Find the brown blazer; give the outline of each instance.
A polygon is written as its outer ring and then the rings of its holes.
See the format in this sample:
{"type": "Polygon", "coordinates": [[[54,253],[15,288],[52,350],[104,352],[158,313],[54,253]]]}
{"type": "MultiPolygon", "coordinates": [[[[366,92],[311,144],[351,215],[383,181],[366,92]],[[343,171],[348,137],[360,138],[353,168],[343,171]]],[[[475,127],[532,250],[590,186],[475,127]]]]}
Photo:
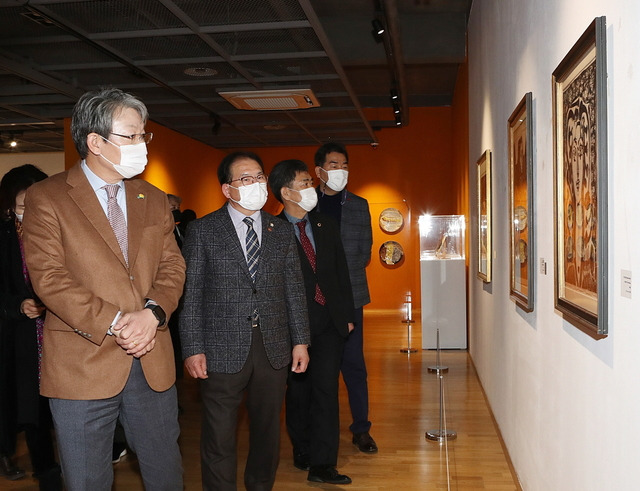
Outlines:
{"type": "MultiPolygon", "coordinates": [[[[134,360],[106,333],[118,311],[125,313],[139,310],[144,306],[146,297],[153,299],[169,314],[174,311],[182,292],[185,273],[185,264],[173,235],[174,223],[165,193],[141,179],[125,181],[129,243],[129,268],[126,264],[106,215],[79,164],[68,171],[51,177],[30,187],[27,192],[24,225],[25,255],[34,289],[48,309],[45,323],[42,361],[41,394],[48,397],[71,399],[102,399],[116,396],[124,387],[134,360]]],[[[165,326],[158,329],[155,348],[141,358],[144,374],[151,388],[163,392],[175,383],[175,366],[170,334],[165,326]]]]}

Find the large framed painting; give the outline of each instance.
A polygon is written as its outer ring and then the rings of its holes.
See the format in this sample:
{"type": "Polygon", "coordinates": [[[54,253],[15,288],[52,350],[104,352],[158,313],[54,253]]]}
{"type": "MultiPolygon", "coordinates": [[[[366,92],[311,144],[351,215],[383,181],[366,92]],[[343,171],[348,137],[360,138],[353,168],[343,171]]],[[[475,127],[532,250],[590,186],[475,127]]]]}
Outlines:
{"type": "Polygon", "coordinates": [[[591,24],[552,74],[554,151],[555,307],[566,320],[595,338],[604,337],[607,333],[608,304],[607,181],[606,25],[605,17],[598,17],[591,24]]]}
{"type": "Polygon", "coordinates": [[[491,151],[487,149],[477,161],[477,194],[478,198],[477,203],[478,227],[478,267],[477,276],[486,283],[491,283],[492,258],[491,255],[492,248],[491,225],[492,206],[491,205],[491,151]]]}
{"type": "Polygon", "coordinates": [[[510,296],[520,308],[528,312],[534,310],[535,276],[534,194],[533,187],[534,180],[533,147],[532,93],[528,92],[522,99],[513,112],[508,121],[509,163],[510,257],[510,296]]]}

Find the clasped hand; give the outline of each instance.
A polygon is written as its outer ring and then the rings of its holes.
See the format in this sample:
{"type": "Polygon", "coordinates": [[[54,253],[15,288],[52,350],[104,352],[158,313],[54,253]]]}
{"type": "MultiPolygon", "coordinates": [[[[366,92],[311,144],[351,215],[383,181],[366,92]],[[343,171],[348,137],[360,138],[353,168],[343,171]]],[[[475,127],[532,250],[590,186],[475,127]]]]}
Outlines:
{"type": "Polygon", "coordinates": [[[152,350],[155,346],[158,323],[157,319],[149,309],[143,309],[139,311],[123,314],[111,330],[114,335],[116,343],[130,355],[139,358],[152,350]]]}

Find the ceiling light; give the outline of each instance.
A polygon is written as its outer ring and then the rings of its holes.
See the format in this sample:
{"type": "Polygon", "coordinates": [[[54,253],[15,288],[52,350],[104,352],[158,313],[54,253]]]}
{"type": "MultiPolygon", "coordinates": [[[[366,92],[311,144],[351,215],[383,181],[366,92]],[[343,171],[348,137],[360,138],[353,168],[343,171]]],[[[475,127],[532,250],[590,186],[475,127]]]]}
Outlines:
{"type": "Polygon", "coordinates": [[[372,22],[373,29],[372,30],[372,35],[377,43],[381,43],[383,40],[383,35],[385,31],[385,29],[383,25],[380,20],[376,19],[375,18],[372,22]]]}
{"type": "Polygon", "coordinates": [[[380,20],[376,19],[375,19],[373,20],[372,21],[373,31],[377,36],[381,36],[385,31],[385,29],[380,20]]]}
{"type": "Polygon", "coordinates": [[[208,67],[190,67],[185,69],[183,73],[190,76],[197,77],[211,77],[217,75],[218,71],[212,68],[208,67]]]}
{"type": "Polygon", "coordinates": [[[400,115],[400,108],[397,103],[396,105],[395,103],[393,104],[394,114],[398,115],[399,113],[400,115]]]}
{"type": "Polygon", "coordinates": [[[399,113],[395,115],[396,126],[400,126],[402,125],[402,121],[401,116],[399,113]]]}
{"type": "Polygon", "coordinates": [[[391,100],[394,101],[398,100],[398,93],[396,89],[391,89],[390,92],[391,100]]]}
{"type": "Polygon", "coordinates": [[[17,142],[16,140],[12,140],[9,145],[10,145],[11,148],[13,148],[17,147],[17,142]]]}

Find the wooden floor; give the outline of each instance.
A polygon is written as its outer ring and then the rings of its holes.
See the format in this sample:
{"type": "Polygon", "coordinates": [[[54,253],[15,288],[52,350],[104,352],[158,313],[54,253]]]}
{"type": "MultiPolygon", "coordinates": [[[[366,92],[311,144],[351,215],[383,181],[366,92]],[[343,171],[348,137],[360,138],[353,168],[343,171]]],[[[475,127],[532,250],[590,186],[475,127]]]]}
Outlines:
{"type": "MultiPolygon", "coordinates": [[[[428,371],[428,367],[436,365],[436,352],[420,350],[409,355],[400,352],[407,344],[406,326],[399,319],[365,316],[365,347],[369,377],[371,433],[380,448],[378,455],[361,454],[352,444],[349,429],[350,418],[344,385],[341,389],[341,437],[338,470],[352,478],[354,484],[343,486],[308,483],[305,472],[293,468],[291,446],[283,426],[280,464],[274,490],[326,489],[375,490],[520,490],[502,445],[472,364],[466,351],[442,351],[440,363],[450,369],[443,376],[446,431],[457,432],[457,438],[440,443],[426,440],[425,432],[440,429],[440,381],[437,374],[428,371]]],[[[199,454],[200,410],[197,383],[188,376],[178,384],[180,403],[184,410],[180,418],[181,430],[181,445],[185,474],[185,490],[192,491],[201,489],[199,454]]],[[[128,456],[115,466],[115,490],[143,490],[135,457],[128,456]]],[[[239,428],[239,482],[242,483],[242,471],[247,452],[248,420],[243,413],[239,428]]],[[[0,489],[23,490],[38,490],[36,481],[28,477],[14,483],[0,479],[0,489]]],[[[29,458],[22,438],[16,459],[21,468],[30,469],[29,458]]],[[[420,326],[418,322],[413,328],[413,346],[421,347],[420,326]]]]}

